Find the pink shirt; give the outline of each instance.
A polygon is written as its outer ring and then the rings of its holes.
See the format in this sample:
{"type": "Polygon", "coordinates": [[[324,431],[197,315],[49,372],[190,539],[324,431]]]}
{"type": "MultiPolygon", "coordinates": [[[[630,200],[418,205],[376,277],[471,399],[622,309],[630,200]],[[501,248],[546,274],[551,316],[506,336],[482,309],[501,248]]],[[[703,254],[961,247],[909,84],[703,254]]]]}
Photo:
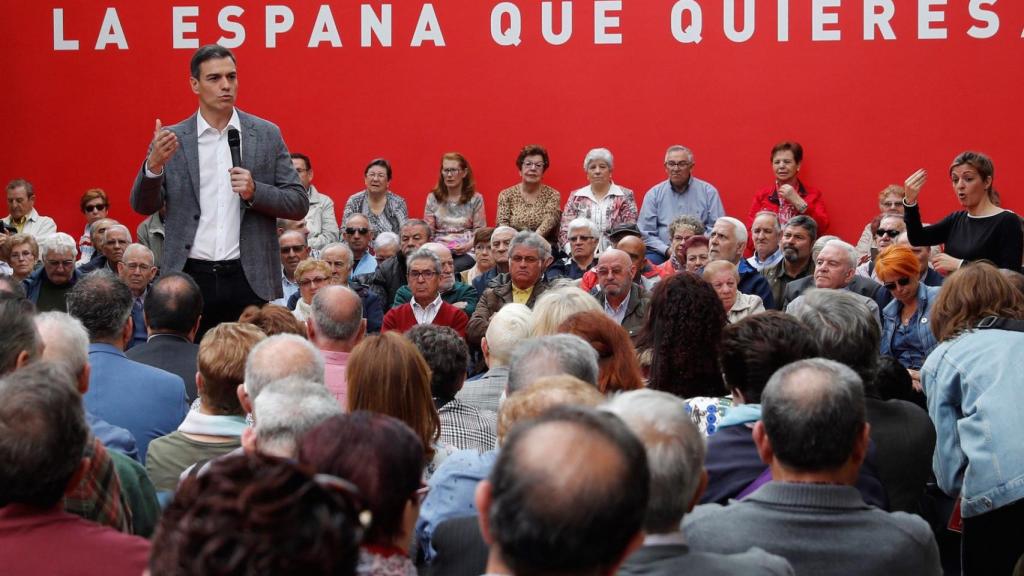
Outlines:
{"type": "Polygon", "coordinates": [[[347,394],[348,390],[346,376],[346,365],[350,353],[346,352],[339,352],[320,350],[325,360],[325,383],[328,390],[338,401],[344,413],[348,411],[347,400],[347,394]]]}

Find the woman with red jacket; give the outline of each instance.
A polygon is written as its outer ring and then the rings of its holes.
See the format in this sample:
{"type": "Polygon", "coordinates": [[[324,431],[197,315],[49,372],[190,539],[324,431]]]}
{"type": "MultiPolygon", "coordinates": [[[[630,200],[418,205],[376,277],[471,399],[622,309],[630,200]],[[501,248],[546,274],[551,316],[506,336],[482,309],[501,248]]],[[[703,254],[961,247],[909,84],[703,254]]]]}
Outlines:
{"type": "Polygon", "coordinates": [[[748,226],[751,227],[758,212],[767,211],[778,213],[780,226],[784,226],[789,219],[802,213],[813,218],[818,226],[819,235],[826,234],[829,226],[829,219],[820,191],[804,184],[798,177],[803,155],[803,148],[798,142],[785,141],[775,145],[772,149],[771,156],[772,166],[776,178],[774,184],[761,189],[756,193],[748,216],[748,226]]]}

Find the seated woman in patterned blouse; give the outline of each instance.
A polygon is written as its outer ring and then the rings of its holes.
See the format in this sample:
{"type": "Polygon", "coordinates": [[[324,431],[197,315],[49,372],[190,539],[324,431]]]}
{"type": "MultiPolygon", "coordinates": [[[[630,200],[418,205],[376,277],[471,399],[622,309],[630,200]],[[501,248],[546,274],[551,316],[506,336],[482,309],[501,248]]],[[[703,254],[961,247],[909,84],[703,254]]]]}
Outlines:
{"type": "Polygon", "coordinates": [[[577,218],[583,217],[595,222],[602,232],[602,237],[597,249],[598,255],[609,245],[608,232],[615,225],[630,222],[635,223],[638,218],[638,211],[633,192],[612,182],[611,176],[614,164],[612,153],[603,147],[590,150],[584,159],[584,168],[590,181],[589,185],[572,192],[563,211],[559,234],[559,245],[568,253],[568,224],[577,218]]]}
{"type": "Polygon", "coordinates": [[[424,214],[424,219],[431,229],[432,241],[444,244],[453,252],[456,273],[471,268],[475,262],[471,254],[474,244],[474,233],[476,229],[486,226],[483,196],[475,190],[475,182],[472,171],[465,157],[455,151],[443,155],[438,182],[427,198],[424,214]]]}
{"type": "Polygon", "coordinates": [[[527,145],[520,150],[516,161],[521,177],[521,182],[500,192],[498,198],[497,226],[510,226],[520,231],[529,230],[536,232],[554,245],[557,241],[561,201],[560,192],[542,183],[543,177],[549,164],[549,155],[543,147],[536,145],[527,145]]]}
{"type": "Polygon", "coordinates": [[[392,176],[392,167],[386,159],[378,158],[371,161],[364,171],[365,189],[352,195],[345,204],[342,221],[346,222],[351,214],[362,213],[368,218],[375,236],[385,232],[400,233],[401,226],[408,220],[408,210],[406,201],[400,196],[390,191],[389,186],[392,176]]]}

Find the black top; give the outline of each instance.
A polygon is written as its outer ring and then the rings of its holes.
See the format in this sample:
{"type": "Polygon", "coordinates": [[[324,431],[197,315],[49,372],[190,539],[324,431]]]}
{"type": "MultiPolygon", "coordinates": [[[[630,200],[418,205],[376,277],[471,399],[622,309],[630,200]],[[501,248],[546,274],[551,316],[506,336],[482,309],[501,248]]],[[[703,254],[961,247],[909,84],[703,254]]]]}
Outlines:
{"type": "Polygon", "coordinates": [[[1022,255],[1024,251],[1024,231],[1019,217],[1009,209],[987,217],[970,217],[966,211],[959,211],[952,213],[936,224],[929,226],[922,226],[918,205],[906,206],[905,215],[908,238],[913,246],[945,245],[944,251],[954,257],[968,261],[986,259],[991,261],[998,267],[1017,271],[1021,269],[1022,255]]]}

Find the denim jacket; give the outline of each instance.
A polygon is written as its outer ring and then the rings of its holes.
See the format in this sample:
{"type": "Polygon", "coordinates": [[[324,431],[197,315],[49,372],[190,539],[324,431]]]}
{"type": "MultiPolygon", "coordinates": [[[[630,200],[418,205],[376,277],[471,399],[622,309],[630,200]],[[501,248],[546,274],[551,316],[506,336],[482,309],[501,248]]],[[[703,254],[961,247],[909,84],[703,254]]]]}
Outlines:
{"type": "MultiPolygon", "coordinates": [[[[930,318],[931,307],[939,291],[939,287],[931,287],[919,282],[917,293],[918,306],[908,325],[911,329],[909,336],[910,354],[915,360],[904,367],[917,369],[923,365],[925,359],[938,343],[931,329],[930,318]]],[[[901,322],[900,318],[902,305],[898,300],[894,299],[882,309],[882,330],[880,348],[881,355],[894,357],[902,363],[901,352],[905,352],[906,342],[898,349],[893,348],[895,334],[901,322]]]]}
{"type": "Polygon", "coordinates": [[[937,435],[933,467],[940,488],[949,495],[961,494],[961,510],[963,517],[974,517],[1015,502],[1024,498],[1024,453],[1019,444],[1020,423],[1024,414],[1024,387],[1021,382],[1024,371],[1024,332],[988,329],[968,332],[938,345],[928,357],[921,371],[930,416],[934,423],[937,435]]]}

